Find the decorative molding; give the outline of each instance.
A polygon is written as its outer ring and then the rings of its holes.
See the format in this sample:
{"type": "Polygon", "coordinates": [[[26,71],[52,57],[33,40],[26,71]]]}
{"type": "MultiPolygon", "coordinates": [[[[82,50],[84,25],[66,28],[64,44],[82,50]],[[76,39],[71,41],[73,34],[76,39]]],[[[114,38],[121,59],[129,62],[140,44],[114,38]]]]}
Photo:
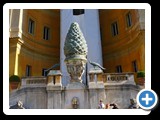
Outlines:
{"type": "MultiPolygon", "coordinates": [[[[34,43],[40,45],[50,48],[53,48],[57,49],[61,48],[56,45],[53,45],[45,44],[41,42],[37,41],[33,38],[29,37],[28,35],[23,33],[22,36],[22,37],[26,43],[28,39],[29,40],[34,43]]],[[[53,39],[52,38],[52,40],[53,40],[53,39]]],[[[50,41],[51,41],[51,40],[50,39],[50,41]]]]}
{"type": "Polygon", "coordinates": [[[143,34],[145,33],[139,33],[138,37],[134,38],[131,42],[125,45],[121,46],[115,50],[110,52],[106,53],[103,54],[103,59],[105,59],[109,60],[114,58],[115,59],[120,57],[131,53],[135,51],[139,48],[140,48],[140,46],[144,44],[145,41],[144,38],[143,34]]]}
{"type": "Polygon", "coordinates": [[[54,55],[54,54],[50,52],[49,54],[49,52],[45,53],[34,49],[34,47],[32,47],[28,44],[25,43],[24,45],[24,41],[17,37],[18,38],[14,38],[10,39],[10,48],[8,49],[12,49],[16,50],[17,46],[17,42],[20,46],[21,44],[21,49],[20,54],[24,54],[28,55],[32,57],[35,56],[34,58],[37,59],[41,58],[47,60],[45,59],[50,59],[52,61],[53,59],[53,61],[61,59],[59,57],[59,55],[54,55]]]}
{"type": "Polygon", "coordinates": [[[49,54],[51,55],[47,54],[38,53],[32,50],[28,50],[23,47],[21,49],[21,54],[29,55],[30,57],[34,57],[34,59],[41,59],[53,61],[59,61],[60,57],[59,59],[59,56],[55,56],[52,54],[53,55],[49,54]]]}
{"type": "Polygon", "coordinates": [[[51,15],[53,17],[60,17],[60,9],[36,9],[36,11],[46,13],[49,15],[51,15]]]}

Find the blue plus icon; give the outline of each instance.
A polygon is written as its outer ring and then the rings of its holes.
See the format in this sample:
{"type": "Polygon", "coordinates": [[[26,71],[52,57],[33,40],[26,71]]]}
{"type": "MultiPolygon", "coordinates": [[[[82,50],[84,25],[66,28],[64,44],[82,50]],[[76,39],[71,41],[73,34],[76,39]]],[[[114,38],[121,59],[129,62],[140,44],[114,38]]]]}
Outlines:
{"type": "Polygon", "coordinates": [[[145,91],[142,93],[141,94],[139,97],[139,100],[142,105],[146,107],[149,107],[154,104],[155,98],[154,94],[149,91],[145,91]]]}
{"type": "Polygon", "coordinates": [[[138,93],[137,97],[137,101],[140,107],[143,109],[149,110],[153,108],[153,106],[154,108],[157,103],[157,94],[152,90],[144,90],[146,89],[142,90],[138,93]]]}
{"type": "MultiPolygon", "coordinates": [[[[155,99],[154,95],[153,97],[149,97],[149,94],[148,93],[144,94],[146,95],[145,98],[142,98],[142,101],[145,101],[145,105],[149,105],[149,101],[155,101],[152,99],[154,98],[155,99]]],[[[151,102],[153,103],[155,102],[151,102]]]]}

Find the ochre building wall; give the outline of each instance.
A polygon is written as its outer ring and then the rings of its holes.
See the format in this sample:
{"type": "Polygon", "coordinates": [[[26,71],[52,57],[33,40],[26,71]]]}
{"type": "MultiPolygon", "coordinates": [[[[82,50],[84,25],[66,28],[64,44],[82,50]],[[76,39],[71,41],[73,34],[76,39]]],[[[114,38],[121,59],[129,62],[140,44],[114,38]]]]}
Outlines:
{"type": "Polygon", "coordinates": [[[23,24],[22,27],[22,36],[20,37],[10,37],[9,42],[10,42],[9,67],[9,74],[10,76],[14,74],[16,74],[21,77],[25,77],[26,75],[26,65],[30,65],[31,67],[31,76],[41,76],[42,74],[42,69],[45,68],[49,68],[54,65],[54,64],[59,63],[60,51],[60,15],[59,10],[45,10],[35,9],[25,10],[24,8],[22,18],[23,16],[23,22],[18,24],[23,24]],[[43,27],[46,26],[50,28],[50,35],[51,35],[49,40],[44,40],[43,37],[43,27]],[[34,33],[33,35],[28,32],[28,29],[29,19],[31,19],[35,22],[34,33]]]}
{"type": "Polygon", "coordinates": [[[106,10],[101,9],[99,12],[101,31],[102,47],[103,61],[103,65],[106,69],[105,73],[106,72],[116,72],[116,66],[121,65],[122,67],[122,72],[134,72],[132,61],[136,60],[137,64],[138,70],[145,70],[145,40],[144,36],[145,32],[144,29],[141,29],[140,26],[138,10],[133,10],[135,9],[130,10],[126,9],[125,10],[119,9],[114,10],[110,9],[111,10],[106,10]],[[116,21],[117,21],[118,27],[118,35],[112,37],[111,24],[116,21]],[[132,23],[131,27],[127,27],[126,15],[129,11],[132,19],[132,23]]]}

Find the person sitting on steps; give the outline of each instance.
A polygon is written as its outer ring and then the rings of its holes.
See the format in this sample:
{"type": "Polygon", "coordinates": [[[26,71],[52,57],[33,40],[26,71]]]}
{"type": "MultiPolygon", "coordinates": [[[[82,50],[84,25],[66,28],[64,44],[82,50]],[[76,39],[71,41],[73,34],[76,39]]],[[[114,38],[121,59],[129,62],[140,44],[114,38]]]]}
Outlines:
{"type": "Polygon", "coordinates": [[[100,100],[99,102],[98,109],[105,109],[105,104],[104,106],[103,100],[100,100]]]}

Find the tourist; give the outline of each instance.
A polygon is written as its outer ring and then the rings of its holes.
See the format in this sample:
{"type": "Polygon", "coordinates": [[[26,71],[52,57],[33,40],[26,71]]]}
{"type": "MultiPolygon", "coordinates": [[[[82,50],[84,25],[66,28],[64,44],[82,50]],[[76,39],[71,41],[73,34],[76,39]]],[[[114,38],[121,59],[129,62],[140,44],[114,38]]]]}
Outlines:
{"type": "Polygon", "coordinates": [[[115,103],[109,105],[113,108],[110,109],[119,109],[118,105],[115,103]]]}
{"type": "Polygon", "coordinates": [[[130,98],[130,103],[131,105],[127,108],[132,109],[138,109],[139,107],[136,101],[137,100],[133,98],[131,100],[130,98]]]}
{"type": "Polygon", "coordinates": [[[110,104],[107,103],[105,107],[105,109],[110,109],[110,104]]]}
{"type": "Polygon", "coordinates": [[[25,109],[23,106],[22,100],[21,102],[20,100],[16,102],[18,103],[14,104],[16,105],[10,106],[10,109],[25,109]]]}
{"type": "Polygon", "coordinates": [[[105,105],[101,99],[99,102],[98,109],[105,109],[105,105]]]}
{"type": "Polygon", "coordinates": [[[119,109],[118,105],[115,103],[111,103],[113,104],[106,104],[106,109],[119,109]]]}

